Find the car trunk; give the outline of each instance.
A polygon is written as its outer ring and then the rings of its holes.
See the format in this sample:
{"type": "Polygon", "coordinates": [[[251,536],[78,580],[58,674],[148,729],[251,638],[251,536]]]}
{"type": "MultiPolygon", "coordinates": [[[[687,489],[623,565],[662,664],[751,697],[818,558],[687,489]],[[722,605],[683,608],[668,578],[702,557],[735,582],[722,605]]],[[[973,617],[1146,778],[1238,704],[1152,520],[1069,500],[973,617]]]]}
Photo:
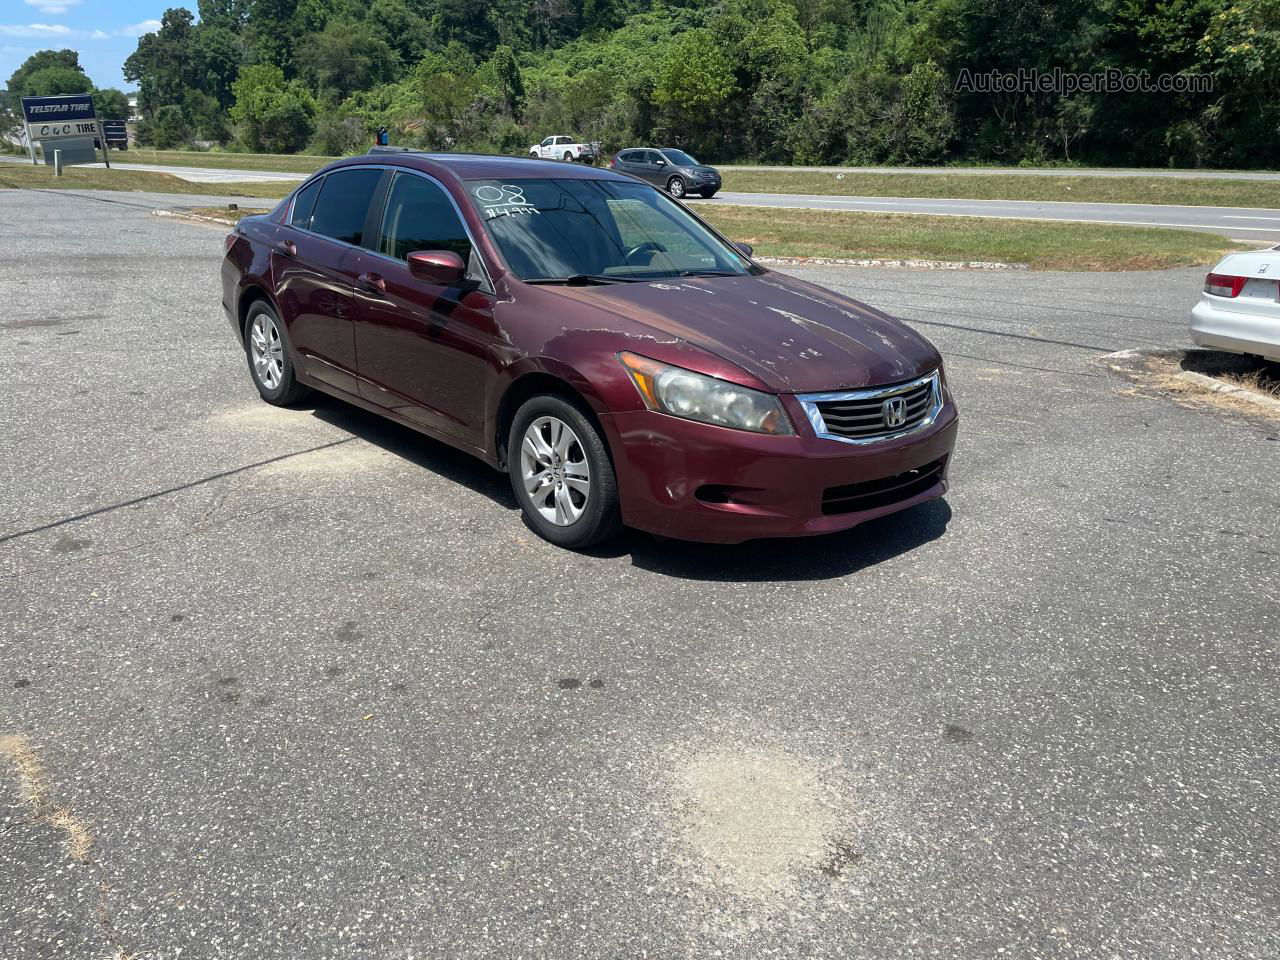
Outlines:
{"type": "Polygon", "coordinates": [[[1239,294],[1233,298],[1217,297],[1214,301],[1218,308],[1234,312],[1275,317],[1280,324],[1280,250],[1265,250],[1256,252],[1237,254],[1227,258],[1214,269],[1213,273],[1233,277],[1246,277],[1245,283],[1239,294]]]}

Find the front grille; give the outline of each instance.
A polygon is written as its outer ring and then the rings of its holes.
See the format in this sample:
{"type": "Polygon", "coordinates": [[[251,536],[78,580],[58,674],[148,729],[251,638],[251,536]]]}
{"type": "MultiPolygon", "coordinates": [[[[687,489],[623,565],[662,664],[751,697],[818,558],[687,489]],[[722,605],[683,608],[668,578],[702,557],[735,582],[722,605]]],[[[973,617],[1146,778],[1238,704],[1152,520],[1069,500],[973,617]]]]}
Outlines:
{"type": "Polygon", "coordinates": [[[891,476],[874,480],[828,488],[823,492],[822,511],[824,515],[834,515],[874,509],[904,501],[923,493],[939,481],[945,464],[945,457],[926,465],[891,476]]]}
{"type": "Polygon", "coordinates": [[[807,395],[799,397],[817,435],[854,443],[874,442],[906,434],[932,423],[939,410],[941,394],[937,373],[897,386],[834,394],[807,395]]]}

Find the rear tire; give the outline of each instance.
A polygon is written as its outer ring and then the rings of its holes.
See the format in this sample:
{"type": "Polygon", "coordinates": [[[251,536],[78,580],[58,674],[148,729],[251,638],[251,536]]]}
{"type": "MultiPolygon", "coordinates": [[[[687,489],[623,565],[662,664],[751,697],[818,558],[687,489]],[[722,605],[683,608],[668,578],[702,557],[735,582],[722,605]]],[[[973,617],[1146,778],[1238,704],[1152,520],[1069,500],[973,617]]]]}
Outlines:
{"type": "Polygon", "coordinates": [[[686,191],[684,182],[682,178],[678,176],[674,176],[667,182],[667,191],[672,198],[683,199],[686,195],[686,191]]]}
{"type": "Polygon", "coordinates": [[[572,153],[569,151],[565,151],[563,159],[567,162],[571,162],[573,159],[572,153]]]}
{"type": "Polygon", "coordinates": [[[621,525],[616,477],[604,440],[584,412],[576,405],[554,395],[538,395],[525,402],[516,413],[509,434],[507,448],[508,470],[514,494],[528,524],[541,538],[566,549],[582,549],[602,542],[616,535],[621,525]]]}
{"type": "Polygon", "coordinates": [[[264,300],[257,300],[249,308],[245,325],[244,347],[251,377],[261,396],[268,403],[279,406],[288,406],[294,404],[308,393],[308,388],[297,381],[286,329],[272,306],[264,300]]]}

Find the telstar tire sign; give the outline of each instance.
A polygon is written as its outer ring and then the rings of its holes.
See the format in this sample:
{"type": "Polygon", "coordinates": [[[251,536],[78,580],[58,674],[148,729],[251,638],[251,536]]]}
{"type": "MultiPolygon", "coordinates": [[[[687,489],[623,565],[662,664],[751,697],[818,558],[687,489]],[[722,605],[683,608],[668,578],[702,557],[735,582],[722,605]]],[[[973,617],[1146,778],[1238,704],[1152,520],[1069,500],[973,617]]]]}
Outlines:
{"type": "Polygon", "coordinates": [[[86,93],[76,95],[22,98],[22,107],[30,141],[45,141],[81,137],[98,137],[98,125],[91,95],[86,93]]]}

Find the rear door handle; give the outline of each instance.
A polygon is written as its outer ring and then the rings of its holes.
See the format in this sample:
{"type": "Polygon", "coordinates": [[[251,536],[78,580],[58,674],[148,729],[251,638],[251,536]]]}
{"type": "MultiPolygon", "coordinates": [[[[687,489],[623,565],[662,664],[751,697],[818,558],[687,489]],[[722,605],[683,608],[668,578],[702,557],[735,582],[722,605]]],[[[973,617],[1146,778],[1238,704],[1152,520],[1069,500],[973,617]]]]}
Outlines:
{"type": "Polygon", "coordinates": [[[385,293],[386,289],[386,284],[384,279],[381,275],[371,272],[363,272],[357,278],[358,282],[364,287],[378,291],[380,293],[385,293]]]}
{"type": "Polygon", "coordinates": [[[294,242],[290,240],[285,240],[275,244],[276,251],[290,257],[296,256],[297,252],[296,246],[294,242]]]}

